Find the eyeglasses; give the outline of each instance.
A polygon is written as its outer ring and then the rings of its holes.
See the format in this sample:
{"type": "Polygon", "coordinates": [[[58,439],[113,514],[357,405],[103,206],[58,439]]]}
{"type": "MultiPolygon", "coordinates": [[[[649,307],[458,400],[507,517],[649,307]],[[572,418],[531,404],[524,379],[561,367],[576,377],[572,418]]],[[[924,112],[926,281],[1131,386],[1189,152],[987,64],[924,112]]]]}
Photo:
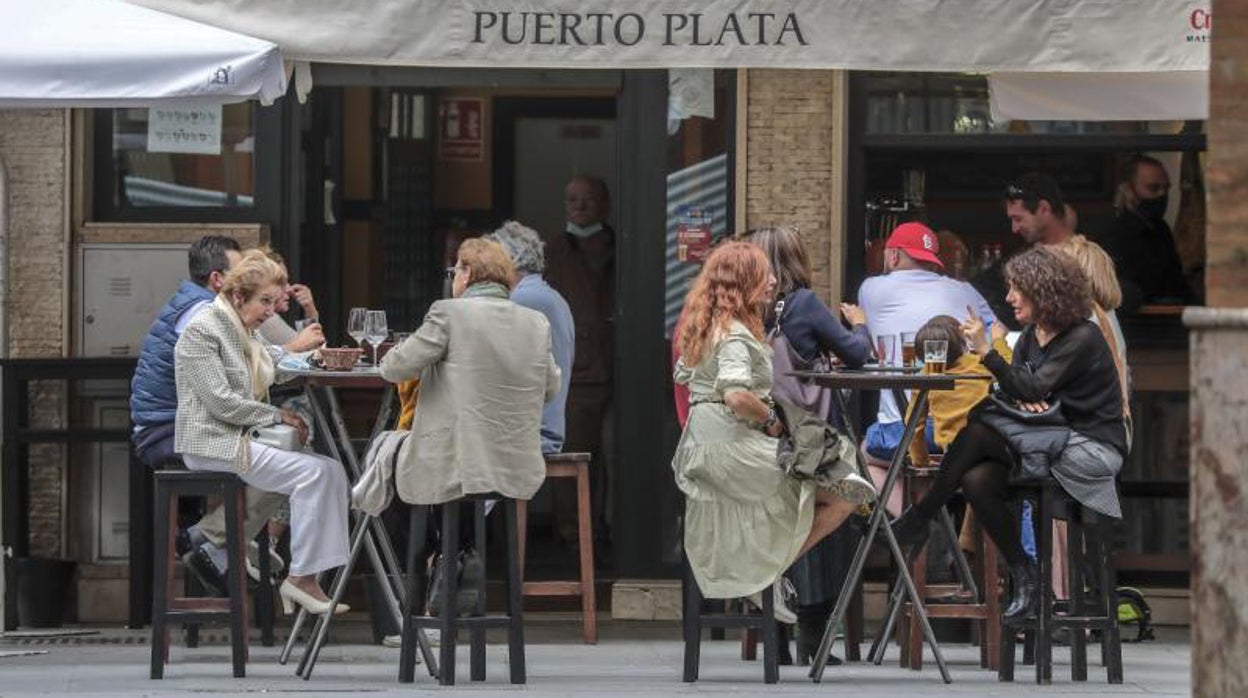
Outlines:
{"type": "Polygon", "coordinates": [[[1005,189],[1005,200],[1017,200],[1038,201],[1043,198],[1038,193],[1024,188],[1016,184],[1009,184],[1005,189]]]}
{"type": "Polygon", "coordinates": [[[457,271],[458,267],[456,266],[445,267],[445,279],[449,280],[453,279],[457,271]]]}

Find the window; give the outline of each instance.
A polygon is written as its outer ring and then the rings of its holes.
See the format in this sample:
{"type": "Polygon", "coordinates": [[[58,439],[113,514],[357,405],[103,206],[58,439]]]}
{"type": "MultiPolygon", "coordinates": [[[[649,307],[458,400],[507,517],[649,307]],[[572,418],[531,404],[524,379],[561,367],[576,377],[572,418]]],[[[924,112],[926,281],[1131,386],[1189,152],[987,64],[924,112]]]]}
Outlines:
{"type": "Polygon", "coordinates": [[[96,216],[105,220],[177,219],[188,213],[200,219],[242,219],[253,217],[256,204],[256,107],[250,102],[217,107],[197,108],[130,108],[95,111],[96,200],[96,216]]]}

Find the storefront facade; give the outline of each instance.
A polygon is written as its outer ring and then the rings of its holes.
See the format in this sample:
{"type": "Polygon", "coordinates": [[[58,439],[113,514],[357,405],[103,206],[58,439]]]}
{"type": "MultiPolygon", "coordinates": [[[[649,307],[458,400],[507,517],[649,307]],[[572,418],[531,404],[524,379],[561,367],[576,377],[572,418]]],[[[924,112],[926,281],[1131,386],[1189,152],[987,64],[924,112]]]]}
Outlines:
{"type": "MultiPolygon", "coordinates": [[[[683,286],[697,269],[674,258],[672,236],[686,205],[710,207],[713,234],[772,224],[798,224],[811,254],[816,289],[827,302],[851,298],[868,267],[866,203],[892,189],[877,186],[901,160],[927,154],[1063,152],[1080,153],[1203,149],[1203,136],[1182,133],[1173,140],[990,134],[952,138],[873,132],[868,124],[871,76],[842,70],[765,68],[707,70],[699,79],[712,88],[711,115],[672,121],[668,71],[659,68],[571,70],[349,65],[311,61],[306,104],[290,95],[271,107],[227,107],[224,156],[153,156],[127,137],[143,132],[145,115],[108,111],[5,112],[0,147],[8,183],[6,246],[9,274],[6,299],[8,356],[132,354],[139,341],[92,340],[99,324],[109,324],[91,294],[97,258],[162,259],[161,276],[184,275],[167,254],[205,233],[225,231],[245,242],[268,241],[288,258],[293,276],[317,288],[329,335],[340,343],[347,307],[385,307],[411,329],[438,289],[422,280],[412,296],[395,295],[394,282],[405,269],[424,277],[439,277],[446,243],[456,231],[480,232],[523,209],[515,180],[518,155],[514,135],[498,130],[498,120],[543,119],[546,106],[573,126],[561,135],[583,140],[610,121],[610,172],[593,172],[612,181],[617,248],[615,479],[610,487],[616,578],[675,578],[679,503],[668,466],[677,435],[670,389],[669,334],[683,286]],[[485,122],[479,152],[445,158],[437,136],[447,117],[439,108],[451,102],[480,105],[485,122]],[[221,200],[189,206],[159,200],[161,187],[135,187],[134,173],[141,179],[220,193],[221,200]],[[394,250],[394,220],[407,216],[403,236],[419,230],[425,247],[394,250]]],[[[110,465],[78,463],[99,455],[52,451],[34,456],[43,474],[32,483],[32,552],[80,561],[79,618],[115,620],[124,606],[124,521],[108,513],[118,502],[101,489],[110,465]]],[[[967,216],[980,220],[983,233],[1008,239],[1008,228],[993,191],[975,190],[967,216]]],[[[811,44],[805,24],[777,18],[774,24],[739,31],[764,43],[811,44]]],[[[1170,342],[1158,377],[1168,389],[1185,385],[1185,349],[1170,342]]],[[[1185,569],[1161,559],[1138,562],[1151,579],[1186,587],[1185,569]]],[[[45,401],[52,419],[85,419],[75,396],[59,391],[45,401]]],[[[1161,533],[1185,540],[1184,515],[1175,510],[1161,533]]],[[[117,305],[121,327],[151,308],[117,305]]],[[[480,31],[503,31],[503,18],[480,17],[480,31]]],[[[932,171],[927,187],[944,185],[932,171]]]]}

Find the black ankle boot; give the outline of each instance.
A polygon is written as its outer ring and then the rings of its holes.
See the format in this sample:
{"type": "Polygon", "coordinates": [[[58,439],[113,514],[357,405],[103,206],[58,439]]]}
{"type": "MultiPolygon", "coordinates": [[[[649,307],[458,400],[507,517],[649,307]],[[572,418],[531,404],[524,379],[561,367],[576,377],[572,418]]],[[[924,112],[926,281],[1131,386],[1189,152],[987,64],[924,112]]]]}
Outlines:
{"type": "MultiPolygon", "coordinates": [[[[830,604],[818,604],[811,606],[799,607],[796,644],[796,661],[798,666],[809,666],[816,654],[832,610],[830,604]]],[[[828,665],[838,665],[843,662],[837,657],[830,654],[828,665]]]]}
{"type": "Polygon", "coordinates": [[[898,544],[908,557],[912,556],[925,545],[930,531],[930,519],[911,506],[891,524],[893,534],[898,544]]]}
{"type": "Polygon", "coordinates": [[[1033,562],[1029,560],[1019,565],[1011,565],[1010,572],[1013,588],[1013,594],[1003,613],[1003,620],[1008,623],[1020,621],[1034,616],[1038,605],[1039,583],[1038,566],[1033,562]]]}

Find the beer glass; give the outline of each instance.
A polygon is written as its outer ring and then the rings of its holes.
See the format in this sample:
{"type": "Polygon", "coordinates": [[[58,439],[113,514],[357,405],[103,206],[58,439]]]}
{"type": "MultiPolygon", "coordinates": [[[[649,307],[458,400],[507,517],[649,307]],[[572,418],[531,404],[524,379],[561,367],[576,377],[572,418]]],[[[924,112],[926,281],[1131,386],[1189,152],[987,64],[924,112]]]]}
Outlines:
{"type": "Polygon", "coordinates": [[[890,334],[883,334],[875,336],[876,344],[876,357],[877,361],[880,366],[889,366],[893,365],[896,359],[896,335],[890,334]]]}
{"type": "Polygon", "coordinates": [[[915,343],[916,333],[912,332],[904,332],[900,334],[902,350],[902,365],[906,367],[913,367],[916,363],[916,350],[915,343]]]}
{"type": "Polygon", "coordinates": [[[924,361],[926,368],[926,372],[930,374],[943,374],[946,369],[946,363],[948,347],[948,340],[926,340],[924,344],[924,361]]]}

